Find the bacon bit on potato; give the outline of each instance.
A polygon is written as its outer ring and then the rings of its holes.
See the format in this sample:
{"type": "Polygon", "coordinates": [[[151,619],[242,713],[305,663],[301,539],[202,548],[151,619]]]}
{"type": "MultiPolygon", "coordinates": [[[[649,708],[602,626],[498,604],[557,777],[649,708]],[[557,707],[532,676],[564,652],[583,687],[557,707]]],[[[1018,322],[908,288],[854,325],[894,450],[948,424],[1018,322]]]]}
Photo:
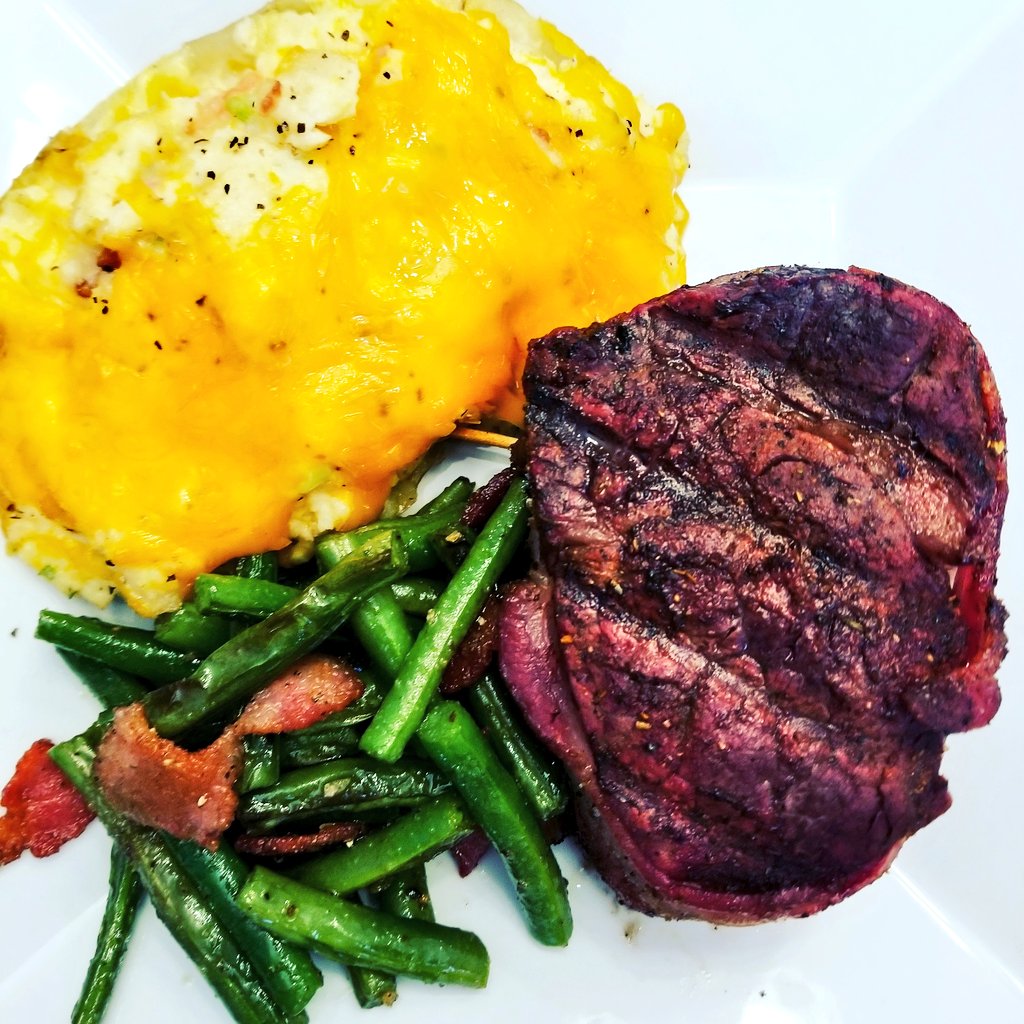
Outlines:
{"type": "Polygon", "coordinates": [[[260,109],[263,114],[269,113],[274,107],[281,96],[282,88],[280,80],[275,80],[260,102],[260,109]]]}

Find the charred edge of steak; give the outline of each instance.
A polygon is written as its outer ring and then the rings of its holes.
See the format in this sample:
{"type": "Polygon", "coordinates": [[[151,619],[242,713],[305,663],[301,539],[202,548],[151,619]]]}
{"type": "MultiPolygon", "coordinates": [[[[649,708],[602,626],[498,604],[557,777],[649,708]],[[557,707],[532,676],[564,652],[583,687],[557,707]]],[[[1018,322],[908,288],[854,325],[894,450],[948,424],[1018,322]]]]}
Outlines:
{"type": "Polygon", "coordinates": [[[581,833],[604,876],[629,904],[654,913],[742,921],[819,910],[878,876],[906,837],[944,811],[950,801],[938,769],[944,734],[985,724],[999,706],[994,671],[1004,652],[1003,609],[992,593],[1005,494],[1005,425],[987,361],[964,323],[926,294],[870,272],[772,268],[683,289],[586,331],[562,330],[532,344],[526,371],[528,462],[549,589],[520,598],[518,635],[555,638],[541,672],[520,641],[502,652],[507,677],[532,721],[580,786],[581,833]]]}
{"type": "Polygon", "coordinates": [[[841,878],[832,878],[828,889],[813,884],[767,889],[759,893],[713,889],[697,884],[668,886],[653,884],[638,871],[602,817],[601,811],[582,793],[577,804],[577,834],[602,876],[622,904],[641,913],[672,919],[700,919],[715,924],[737,925],[754,924],[786,917],[807,917],[841,901],[881,876],[891,864],[903,842],[896,843],[879,859],[841,878]]]}

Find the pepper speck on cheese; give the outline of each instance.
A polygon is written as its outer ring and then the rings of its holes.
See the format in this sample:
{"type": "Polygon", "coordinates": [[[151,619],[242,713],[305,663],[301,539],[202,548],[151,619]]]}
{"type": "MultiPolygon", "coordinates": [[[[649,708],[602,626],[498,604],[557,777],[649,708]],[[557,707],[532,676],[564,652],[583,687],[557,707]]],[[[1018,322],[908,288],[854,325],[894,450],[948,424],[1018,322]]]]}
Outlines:
{"type": "Polygon", "coordinates": [[[276,549],[329,528],[351,527],[376,516],[396,476],[467,412],[516,409],[518,378],[528,341],[556,327],[600,320],[680,283],[683,210],[675,192],[684,168],[683,119],[674,107],[647,108],[560,32],[505,0],[281,1],[156,63],[51,142],[0,202],[0,489],[8,546],[61,586],[103,605],[116,591],[147,616],[177,605],[197,574],[243,552],[276,549]]]}

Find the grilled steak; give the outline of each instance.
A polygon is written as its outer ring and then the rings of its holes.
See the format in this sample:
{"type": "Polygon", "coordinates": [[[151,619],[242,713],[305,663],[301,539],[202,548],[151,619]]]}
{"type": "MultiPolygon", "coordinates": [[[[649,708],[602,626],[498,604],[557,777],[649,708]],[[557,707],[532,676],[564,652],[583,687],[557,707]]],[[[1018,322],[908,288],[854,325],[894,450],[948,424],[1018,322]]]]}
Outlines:
{"type": "Polygon", "coordinates": [[[738,923],[811,913],[838,901],[881,874],[905,839],[949,807],[948,787],[939,772],[945,734],[984,725],[999,707],[994,673],[1004,654],[1003,609],[992,593],[1005,495],[1004,420],[985,355],[953,311],[917,290],[870,272],[774,268],[691,286],[586,330],[564,329],[532,343],[526,370],[528,472],[534,499],[542,575],[520,587],[505,605],[501,657],[507,681],[537,732],[565,763],[577,787],[580,837],[603,876],[627,905],[651,913],[738,923]]]}

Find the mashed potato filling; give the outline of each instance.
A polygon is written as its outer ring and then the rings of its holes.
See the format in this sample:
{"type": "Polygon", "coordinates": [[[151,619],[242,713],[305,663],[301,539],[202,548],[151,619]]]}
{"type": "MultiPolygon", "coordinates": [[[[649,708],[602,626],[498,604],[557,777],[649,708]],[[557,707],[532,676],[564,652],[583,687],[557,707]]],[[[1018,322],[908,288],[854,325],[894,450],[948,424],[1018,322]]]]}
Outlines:
{"type": "Polygon", "coordinates": [[[8,546],[61,586],[103,604],[116,591],[147,616],[177,605],[195,575],[243,552],[280,548],[325,527],[352,527],[376,515],[398,472],[469,411],[515,408],[515,385],[529,339],[561,325],[600,320],[681,282],[679,238],[685,214],[674,192],[684,167],[682,116],[671,105],[649,110],[561,33],[504,0],[281,1],[158,62],[49,144],[0,202],[0,484],[8,546]]]}

